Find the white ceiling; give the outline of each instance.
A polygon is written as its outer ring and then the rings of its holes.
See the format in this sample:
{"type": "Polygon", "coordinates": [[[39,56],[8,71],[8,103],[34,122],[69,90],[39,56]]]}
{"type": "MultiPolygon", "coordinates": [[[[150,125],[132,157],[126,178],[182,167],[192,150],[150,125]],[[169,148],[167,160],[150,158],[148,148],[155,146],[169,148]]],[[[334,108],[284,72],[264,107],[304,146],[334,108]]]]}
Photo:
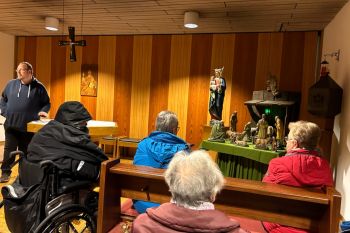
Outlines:
{"type": "Polygon", "coordinates": [[[42,35],[58,35],[67,34],[67,26],[75,26],[76,34],[93,35],[144,34],[173,34],[198,33],[255,32],[298,31],[322,30],[349,0],[229,0],[225,1],[217,0],[0,0],[0,32],[21,36],[42,35]],[[200,16],[199,29],[184,29],[183,24],[184,11],[197,10],[200,16]],[[44,20],[47,15],[60,19],[60,30],[56,32],[51,32],[44,29],[44,20]],[[65,29],[62,33],[63,24],[65,29]],[[81,32],[81,25],[84,26],[81,32]]]}

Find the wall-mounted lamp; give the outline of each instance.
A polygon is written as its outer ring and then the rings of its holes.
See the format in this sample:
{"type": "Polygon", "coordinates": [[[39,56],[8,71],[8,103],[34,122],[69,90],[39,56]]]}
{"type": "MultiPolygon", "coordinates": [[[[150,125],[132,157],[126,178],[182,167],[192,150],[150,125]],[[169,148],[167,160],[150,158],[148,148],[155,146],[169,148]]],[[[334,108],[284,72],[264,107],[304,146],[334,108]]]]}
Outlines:
{"type": "Polygon", "coordinates": [[[327,53],[323,55],[326,59],[327,56],[333,57],[334,56],[337,61],[339,61],[340,53],[340,49],[338,49],[338,50],[331,53],[327,53]]]}
{"type": "Polygon", "coordinates": [[[45,27],[47,30],[54,31],[58,31],[59,27],[59,20],[57,18],[51,17],[46,17],[45,20],[45,27]]]}
{"type": "Polygon", "coordinates": [[[185,12],[184,19],[184,27],[194,29],[192,28],[196,28],[198,27],[199,13],[194,11],[187,11],[189,12],[185,12]]]}

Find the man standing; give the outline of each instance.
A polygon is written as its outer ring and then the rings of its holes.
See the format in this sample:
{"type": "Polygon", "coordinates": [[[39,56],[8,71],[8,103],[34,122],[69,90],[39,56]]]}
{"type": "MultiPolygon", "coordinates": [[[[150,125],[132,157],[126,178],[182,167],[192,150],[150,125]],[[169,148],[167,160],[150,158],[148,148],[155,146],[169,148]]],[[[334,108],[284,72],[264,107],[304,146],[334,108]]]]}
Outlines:
{"type": "Polygon", "coordinates": [[[28,145],[33,137],[33,133],[27,132],[27,123],[34,120],[37,120],[41,117],[48,117],[47,113],[50,109],[50,100],[47,92],[43,84],[38,81],[33,75],[33,69],[31,64],[27,62],[21,62],[17,68],[17,79],[10,80],[3,91],[0,102],[0,112],[6,119],[4,124],[5,132],[4,158],[1,166],[2,174],[0,178],[0,183],[5,183],[9,181],[11,170],[10,165],[14,162],[14,158],[9,159],[9,153],[18,149],[26,153],[28,145]]]}

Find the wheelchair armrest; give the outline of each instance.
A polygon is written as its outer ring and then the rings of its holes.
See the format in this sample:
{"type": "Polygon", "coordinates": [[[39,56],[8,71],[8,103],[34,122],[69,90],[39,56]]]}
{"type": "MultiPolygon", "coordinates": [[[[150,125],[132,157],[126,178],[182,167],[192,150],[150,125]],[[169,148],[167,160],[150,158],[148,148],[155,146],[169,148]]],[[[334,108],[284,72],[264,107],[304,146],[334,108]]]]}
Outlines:
{"type": "Polygon", "coordinates": [[[41,168],[45,168],[46,167],[50,168],[54,167],[58,168],[59,167],[58,164],[57,164],[51,160],[44,160],[39,163],[39,164],[41,168]]]}
{"type": "Polygon", "coordinates": [[[87,181],[76,181],[72,183],[65,185],[63,185],[60,189],[61,193],[67,193],[72,191],[81,189],[90,187],[91,185],[91,181],[85,180],[87,181]]]}

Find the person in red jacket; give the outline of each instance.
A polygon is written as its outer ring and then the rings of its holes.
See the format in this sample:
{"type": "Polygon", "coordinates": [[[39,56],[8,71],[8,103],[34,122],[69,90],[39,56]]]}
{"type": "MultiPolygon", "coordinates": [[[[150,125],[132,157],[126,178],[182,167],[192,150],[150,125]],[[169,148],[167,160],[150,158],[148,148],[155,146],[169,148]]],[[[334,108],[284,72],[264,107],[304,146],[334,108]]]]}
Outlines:
{"type": "MultiPolygon", "coordinates": [[[[268,170],[263,179],[263,182],[280,184],[299,187],[303,187],[322,188],[326,186],[333,186],[333,180],[331,168],[328,162],[320,153],[316,148],[318,144],[320,136],[320,128],[315,123],[304,121],[297,121],[289,124],[289,132],[287,140],[286,150],[287,152],[285,156],[273,159],[269,162],[268,170]]],[[[304,233],[309,232],[304,230],[267,222],[262,222],[268,233],[304,233]]]]}
{"type": "Polygon", "coordinates": [[[205,151],[195,151],[188,155],[180,152],[175,155],[171,161],[165,173],[165,180],[169,187],[172,197],[171,202],[162,204],[158,207],[148,208],[145,213],[138,216],[133,223],[133,233],[150,233],[154,232],[161,233],[192,232],[229,233],[248,233],[241,228],[239,222],[226,216],[222,211],[215,210],[213,203],[218,192],[222,189],[224,182],[224,178],[218,167],[205,151]]]}

